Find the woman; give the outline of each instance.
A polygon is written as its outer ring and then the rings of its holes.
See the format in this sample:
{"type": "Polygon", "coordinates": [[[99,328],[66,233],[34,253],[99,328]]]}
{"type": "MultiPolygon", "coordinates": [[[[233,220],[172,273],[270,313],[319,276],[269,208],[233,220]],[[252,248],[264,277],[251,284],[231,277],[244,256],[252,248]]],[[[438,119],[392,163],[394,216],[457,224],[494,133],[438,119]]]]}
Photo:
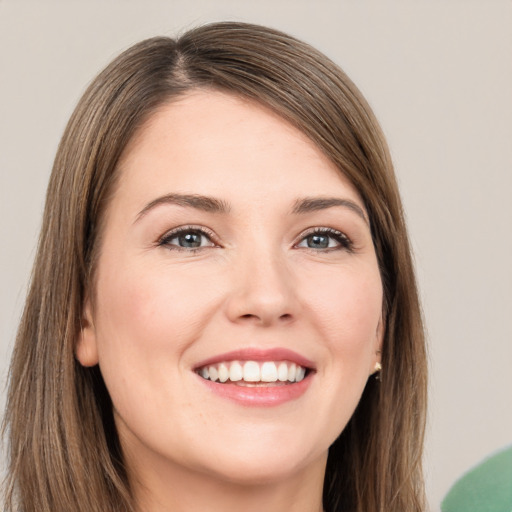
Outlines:
{"type": "Polygon", "coordinates": [[[59,147],[49,187],[41,237],[30,289],[13,356],[6,422],[10,440],[10,466],[5,510],[40,511],[285,510],[424,511],[421,459],[425,412],[426,362],[421,316],[401,204],[386,144],[369,106],[343,72],[313,48],[277,31],[243,23],[218,23],[190,31],[178,39],[156,38],[139,43],[118,57],[93,81],[73,114],[59,147]]]}

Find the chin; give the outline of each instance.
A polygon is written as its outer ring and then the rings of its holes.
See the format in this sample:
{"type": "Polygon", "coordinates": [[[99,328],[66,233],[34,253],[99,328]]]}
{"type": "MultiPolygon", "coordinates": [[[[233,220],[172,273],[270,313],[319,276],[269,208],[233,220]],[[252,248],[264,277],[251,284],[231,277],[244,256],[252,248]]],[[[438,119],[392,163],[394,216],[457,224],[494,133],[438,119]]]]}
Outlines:
{"type": "Polygon", "coordinates": [[[260,432],[256,435],[241,439],[235,435],[231,436],[231,442],[221,443],[216,450],[211,443],[208,452],[208,460],[205,465],[198,461],[203,467],[203,472],[215,475],[220,479],[233,484],[244,485],[265,485],[292,478],[311,467],[319,464],[325,466],[329,445],[329,441],[324,441],[314,444],[303,436],[292,436],[289,431],[283,432],[260,432]]]}
{"type": "Polygon", "coordinates": [[[287,454],[283,454],[278,450],[274,450],[273,456],[251,460],[246,457],[241,460],[239,458],[221,461],[215,468],[205,468],[205,472],[213,476],[217,479],[232,484],[242,486],[257,486],[275,484],[280,481],[289,480],[307,470],[309,466],[320,464],[324,464],[327,459],[327,452],[316,458],[306,459],[297,459],[296,455],[292,456],[287,454]]]}

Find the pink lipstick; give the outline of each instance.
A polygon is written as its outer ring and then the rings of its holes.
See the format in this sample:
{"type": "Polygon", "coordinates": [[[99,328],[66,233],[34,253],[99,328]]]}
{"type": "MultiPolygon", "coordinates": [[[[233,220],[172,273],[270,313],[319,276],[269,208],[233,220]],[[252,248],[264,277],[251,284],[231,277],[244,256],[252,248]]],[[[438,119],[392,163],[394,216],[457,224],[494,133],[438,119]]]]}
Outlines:
{"type": "Polygon", "coordinates": [[[314,363],[308,359],[293,351],[281,348],[261,350],[252,348],[229,352],[206,359],[195,365],[194,370],[203,383],[212,392],[222,397],[233,400],[243,405],[250,406],[269,406],[278,405],[298,398],[304,394],[308,388],[315,372],[314,363]]]}

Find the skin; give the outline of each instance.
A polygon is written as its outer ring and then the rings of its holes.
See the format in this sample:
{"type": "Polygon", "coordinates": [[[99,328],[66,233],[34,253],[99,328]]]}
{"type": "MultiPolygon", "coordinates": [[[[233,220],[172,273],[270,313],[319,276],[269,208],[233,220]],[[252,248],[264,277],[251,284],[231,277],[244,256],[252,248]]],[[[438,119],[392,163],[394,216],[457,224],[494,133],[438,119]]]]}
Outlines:
{"type": "Polygon", "coordinates": [[[107,211],[93,299],[85,304],[83,331],[76,348],[77,359],[85,366],[99,364],[114,405],[115,419],[138,507],[146,512],[179,511],[321,511],[322,487],[328,448],[346,425],[378,360],[382,337],[382,285],[364,206],[354,187],[306,136],[263,106],[215,91],[194,91],[158,109],[126,149],[119,167],[120,180],[107,211]],[[250,407],[214,394],[193,370],[200,361],[229,351],[247,348],[289,348],[314,362],[315,370],[305,394],[277,406],[250,407]],[[221,213],[165,202],[150,206],[158,197],[177,193],[210,196],[229,205],[229,210],[221,213]],[[335,197],[360,207],[363,217],[354,208],[343,205],[292,214],[296,201],[304,198],[335,197]],[[199,236],[201,247],[194,251],[180,246],[184,238],[164,236],[179,226],[207,229],[208,236],[199,236]],[[351,247],[326,234],[327,248],[310,247],[313,228],[332,228],[349,238],[351,247]]]}

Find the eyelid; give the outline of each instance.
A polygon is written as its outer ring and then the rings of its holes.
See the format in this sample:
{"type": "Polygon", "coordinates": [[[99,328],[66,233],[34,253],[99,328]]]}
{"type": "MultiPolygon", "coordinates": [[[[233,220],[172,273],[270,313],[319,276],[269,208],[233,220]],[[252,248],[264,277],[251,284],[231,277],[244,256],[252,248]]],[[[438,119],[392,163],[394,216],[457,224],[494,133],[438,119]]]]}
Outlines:
{"type": "MultiPolygon", "coordinates": [[[[156,246],[170,247],[174,250],[193,252],[210,247],[221,247],[216,234],[210,229],[200,225],[182,225],[174,228],[164,233],[157,241],[156,246]],[[169,244],[170,240],[186,232],[196,232],[206,237],[213,245],[194,248],[181,247],[173,244],[169,244]]],[[[329,236],[335,239],[339,245],[335,247],[331,247],[323,249],[305,248],[317,252],[327,252],[339,250],[343,250],[353,252],[353,242],[345,233],[336,229],[328,227],[316,226],[307,229],[300,234],[293,246],[295,249],[306,237],[316,234],[329,236]]]]}
{"type": "Polygon", "coordinates": [[[301,233],[294,244],[295,248],[307,237],[315,234],[326,235],[330,236],[337,240],[340,246],[321,249],[323,250],[304,247],[316,252],[327,252],[339,250],[344,250],[352,253],[354,244],[352,240],[343,232],[333,228],[318,226],[316,227],[309,228],[301,233]]]}
{"type": "MultiPolygon", "coordinates": [[[[183,233],[190,232],[196,232],[205,236],[213,244],[212,248],[220,245],[214,232],[207,227],[199,225],[181,225],[183,226],[178,226],[166,232],[158,239],[157,244],[159,246],[169,246],[169,241],[183,233]]],[[[206,248],[205,246],[196,248],[188,248],[172,245],[173,249],[191,252],[206,248]]]]}

